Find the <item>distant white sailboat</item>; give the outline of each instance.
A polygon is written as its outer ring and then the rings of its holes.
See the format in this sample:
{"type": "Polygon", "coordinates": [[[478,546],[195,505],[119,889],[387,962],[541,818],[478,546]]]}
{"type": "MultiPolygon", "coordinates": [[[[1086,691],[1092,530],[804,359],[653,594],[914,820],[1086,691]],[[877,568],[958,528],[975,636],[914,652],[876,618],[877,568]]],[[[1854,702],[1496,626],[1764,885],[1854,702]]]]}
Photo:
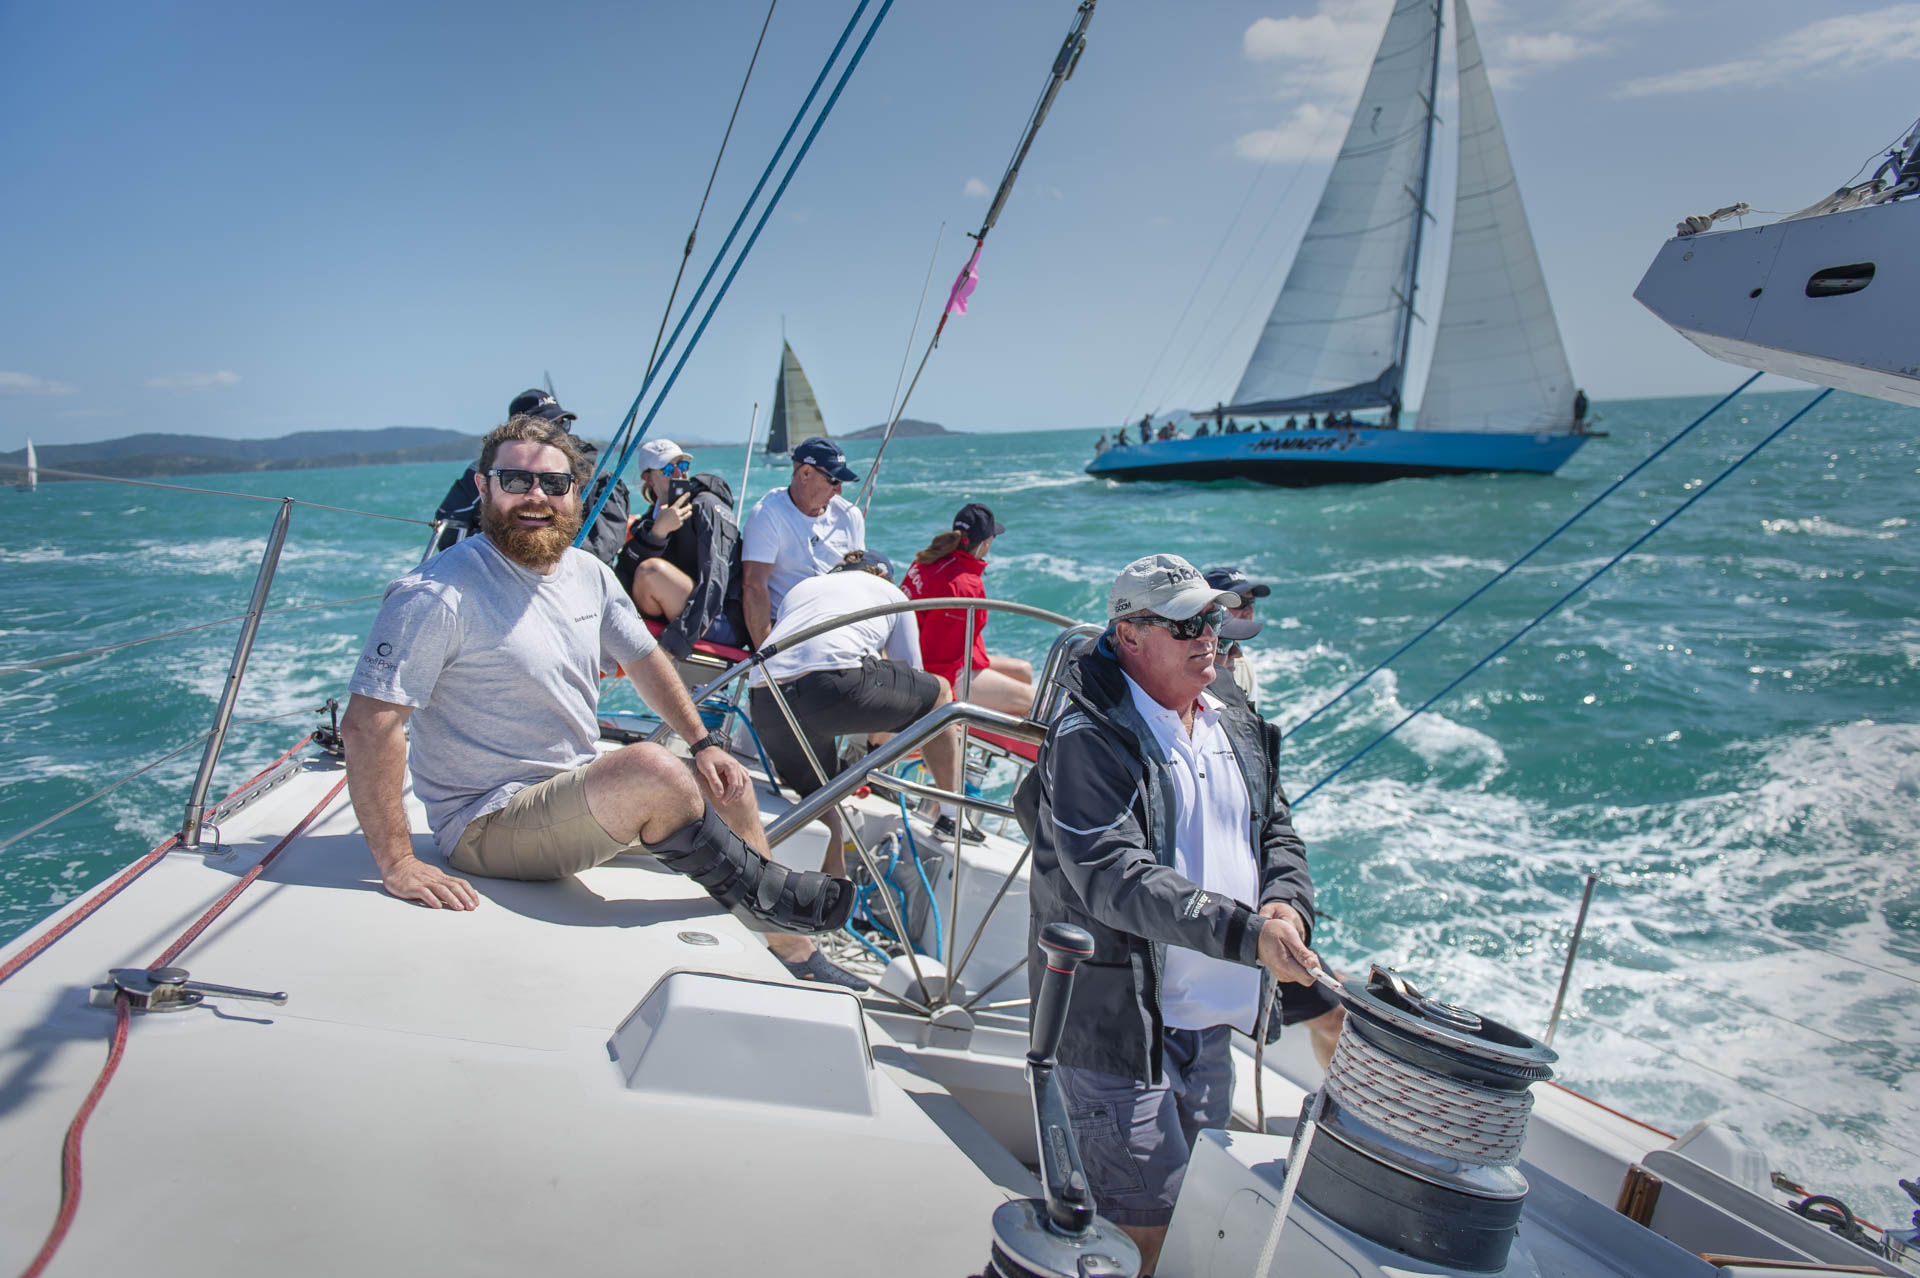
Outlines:
{"type": "Polygon", "coordinates": [[[17,491],[24,492],[34,492],[37,488],[37,461],[33,441],[29,438],[26,443],[25,455],[26,481],[15,485],[17,491]]]}
{"type": "Polygon", "coordinates": [[[1398,430],[1416,310],[1435,127],[1443,0],[1400,0],[1391,14],[1346,137],[1292,266],[1230,402],[1193,417],[1194,436],[1124,443],[1101,452],[1087,472],[1117,479],[1248,478],[1290,486],[1487,470],[1553,472],[1588,439],[1575,412],[1576,391],[1467,3],[1455,0],[1460,142],[1448,275],[1427,383],[1416,424],[1398,430]],[[1377,410],[1380,423],[1350,415],[1377,410]]]}
{"type": "Polygon", "coordinates": [[[783,339],[783,351],[767,436],[766,455],[769,459],[784,460],[793,446],[815,437],[827,437],[828,432],[812,388],[798,359],[790,345],[783,339]]]}

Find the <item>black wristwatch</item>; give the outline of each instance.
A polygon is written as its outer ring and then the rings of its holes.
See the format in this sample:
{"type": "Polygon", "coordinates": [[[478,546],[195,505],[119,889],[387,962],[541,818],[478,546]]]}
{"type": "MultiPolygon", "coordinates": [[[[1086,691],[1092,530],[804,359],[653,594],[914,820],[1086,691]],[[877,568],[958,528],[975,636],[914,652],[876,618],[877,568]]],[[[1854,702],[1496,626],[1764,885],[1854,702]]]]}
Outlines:
{"type": "Polygon", "coordinates": [[[695,756],[704,749],[710,747],[729,748],[727,740],[716,731],[708,734],[696,741],[689,743],[690,754],[695,756]]]}

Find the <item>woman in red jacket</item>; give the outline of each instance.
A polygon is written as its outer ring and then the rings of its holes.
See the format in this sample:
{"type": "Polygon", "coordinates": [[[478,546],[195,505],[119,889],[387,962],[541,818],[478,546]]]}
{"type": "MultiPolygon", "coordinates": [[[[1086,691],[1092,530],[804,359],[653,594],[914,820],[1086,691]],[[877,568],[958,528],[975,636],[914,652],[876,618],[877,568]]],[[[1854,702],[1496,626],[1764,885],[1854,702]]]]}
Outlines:
{"type": "MultiPolygon", "coordinates": [[[[1031,711],[1034,689],[1032,664],[1022,659],[988,655],[981,633],[989,614],[984,610],[975,610],[973,634],[966,634],[966,611],[945,609],[917,612],[923,668],[949,681],[955,697],[1010,714],[1027,715],[1031,711]],[[972,669],[970,689],[963,694],[963,665],[972,669]]],[[[957,597],[986,599],[982,576],[993,540],[1005,530],[985,504],[968,503],[956,514],[951,529],[936,536],[929,546],[917,553],[902,585],[910,599],[957,597]]]]}

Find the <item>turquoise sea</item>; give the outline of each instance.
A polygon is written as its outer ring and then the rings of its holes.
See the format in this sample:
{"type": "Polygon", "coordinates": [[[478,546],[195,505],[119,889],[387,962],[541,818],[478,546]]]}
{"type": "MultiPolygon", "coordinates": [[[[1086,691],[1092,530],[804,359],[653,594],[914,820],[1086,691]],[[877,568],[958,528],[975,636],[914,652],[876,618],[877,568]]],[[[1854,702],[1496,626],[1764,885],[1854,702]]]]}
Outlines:
{"type": "MultiPolygon", "coordinates": [[[[1537,1033],[1543,1031],[1585,873],[1602,874],[1559,1040],[1564,1082],[1676,1133],[1709,1116],[1741,1126],[1782,1173],[1883,1223],[1905,1223],[1894,1176],[1920,1173],[1920,759],[1920,413],[1838,394],[1485,671],[1298,808],[1325,909],[1321,948],[1342,967],[1388,961],[1431,990],[1537,1033]]],[[[1498,570],[1710,404],[1709,398],[1599,404],[1612,437],[1591,442],[1557,477],[1476,476],[1294,491],[1241,484],[1119,486],[1081,476],[1095,431],[1050,431],[899,441],[890,450],[869,539],[898,560],[926,542],[966,500],[987,501],[1006,525],[987,578],[991,593],[1092,619],[1117,568],[1138,554],[1174,550],[1202,566],[1230,562],[1273,584],[1256,658],[1266,713],[1290,726],[1498,570]]],[[[0,666],[195,625],[243,611],[275,504],[157,489],[80,482],[0,494],[0,666]]],[[[0,680],[0,836],[3,840],[204,732],[227,671],[235,627],[224,625],[0,680]]],[[[1301,794],[1663,515],[1812,395],[1799,391],[1744,396],[1507,582],[1289,742],[1286,785],[1301,794]]],[[[197,748],[0,852],[0,941],[14,936],[177,829],[197,748]]],[[[316,723],[312,708],[344,691],[372,602],[282,612],[266,619],[238,713],[233,732],[214,789],[222,794],[316,723]]],[[[373,595],[421,556],[423,527],[299,506],[273,597],[281,608],[373,595]]],[[[196,478],[185,484],[417,518],[432,510],[458,466],[424,465],[196,478]]],[[[987,632],[993,649],[1039,658],[1048,628],[998,617],[987,632]]],[[[738,482],[742,453],[703,449],[697,464],[738,482]]],[[[756,461],[753,497],[784,478],[756,461]]]]}

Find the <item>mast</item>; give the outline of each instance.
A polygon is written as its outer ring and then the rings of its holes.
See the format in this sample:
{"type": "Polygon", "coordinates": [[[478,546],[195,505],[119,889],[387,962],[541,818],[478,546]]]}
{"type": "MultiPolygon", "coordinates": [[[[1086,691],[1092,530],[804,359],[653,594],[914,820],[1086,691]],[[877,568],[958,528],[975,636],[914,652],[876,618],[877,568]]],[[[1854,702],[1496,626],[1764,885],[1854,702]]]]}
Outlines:
{"type": "Polygon", "coordinates": [[[1434,130],[1437,118],[1437,84],[1443,28],[1442,0],[1432,0],[1433,29],[1428,88],[1425,99],[1426,111],[1418,188],[1415,194],[1416,213],[1402,296],[1404,303],[1400,320],[1400,335],[1396,365],[1398,372],[1391,394],[1391,406],[1397,418],[1401,406],[1413,323],[1418,318],[1415,306],[1424,227],[1431,215],[1427,198],[1429,186],[1434,130]]]}

